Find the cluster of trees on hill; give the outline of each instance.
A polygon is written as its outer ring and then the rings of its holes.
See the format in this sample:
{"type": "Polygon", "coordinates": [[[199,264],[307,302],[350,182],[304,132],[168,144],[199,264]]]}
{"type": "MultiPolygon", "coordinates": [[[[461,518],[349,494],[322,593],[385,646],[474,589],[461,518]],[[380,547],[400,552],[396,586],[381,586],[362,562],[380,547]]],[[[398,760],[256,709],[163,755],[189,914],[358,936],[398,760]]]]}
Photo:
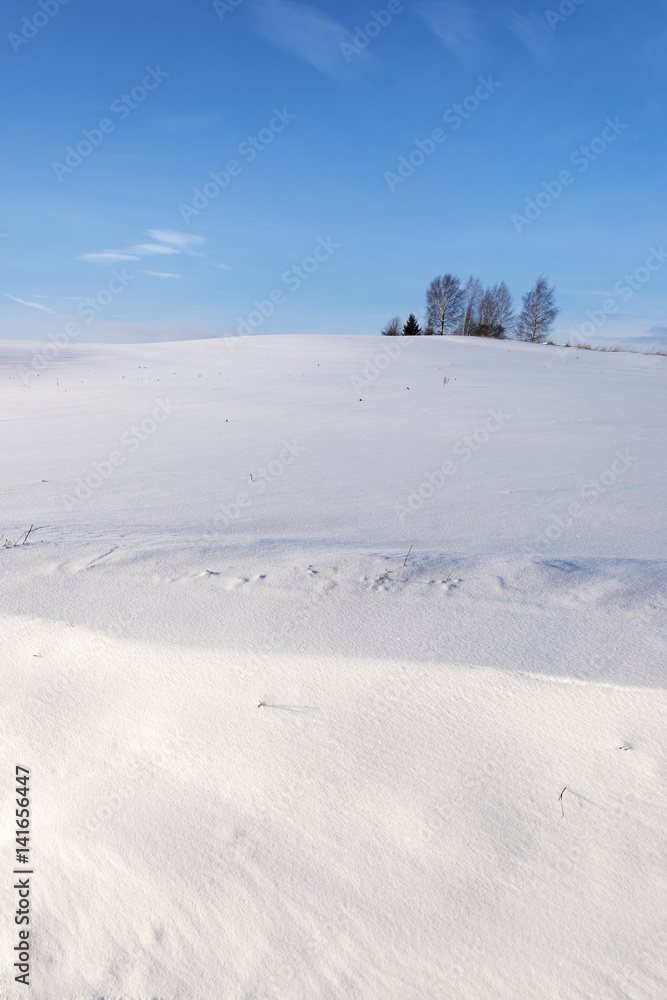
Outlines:
{"type": "Polygon", "coordinates": [[[511,336],[524,341],[541,342],[547,337],[560,310],[555,304],[555,290],[542,275],[523,297],[521,310],[516,311],[512,295],[505,282],[485,288],[480,280],[471,276],[464,285],[454,275],[446,274],[433,279],[426,291],[426,326],[422,329],[412,312],[404,325],[399,317],[392,318],[381,331],[384,336],[444,335],[449,334],[488,337],[503,339],[511,336]]]}

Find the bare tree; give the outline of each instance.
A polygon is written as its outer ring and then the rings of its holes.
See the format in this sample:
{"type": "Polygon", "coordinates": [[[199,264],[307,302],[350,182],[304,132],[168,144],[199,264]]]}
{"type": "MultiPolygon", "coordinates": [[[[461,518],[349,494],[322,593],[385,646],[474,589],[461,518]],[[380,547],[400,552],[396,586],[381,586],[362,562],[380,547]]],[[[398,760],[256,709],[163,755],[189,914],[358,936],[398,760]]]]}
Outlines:
{"type": "Polygon", "coordinates": [[[427,330],[439,335],[451,332],[456,326],[460,319],[463,294],[459,279],[450,274],[445,275],[434,278],[427,289],[426,295],[427,317],[427,330]]]}
{"type": "Polygon", "coordinates": [[[477,312],[472,331],[478,336],[482,336],[505,339],[507,335],[507,331],[513,327],[515,321],[512,296],[504,281],[484,290],[479,298],[477,312]]]}
{"type": "Polygon", "coordinates": [[[535,342],[543,341],[550,331],[560,310],[555,304],[554,297],[555,289],[549,286],[548,281],[544,276],[540,276],[531,290],[523,296],[522,308],[516,323],[516,338],[526,341],[535,342]]]}
{"type": "Polygon", "coordinates": [[[496,288],[489,287],[481,291],[478,300],[476,313],[471,326],[470,333],[476,336],[490,337],[494,336],[496,312],[496,288]]]}
{"type": "Polygon", "coordinates": [[[513,331],[516,321],[516,316],[514,305],[513,297],[506,283],[503,280],[499,285],[495,286],[496,290],[496,298],[498,333],[495,335],[503,338],[513,331]]]}
{"type": "Polygon", "coordinates": [[[466,283],[462,291],[462,306],[460,319],[457,331],[460,335],[467,336],[473,335],[476,319],[477,301],[481,294],[482,288],[480,280],[471,276],[466,283]]]}
{"type": "Polygon", "coordinates": [[[397,336],[401,335],[402,324],[401,317],[395,316],[385,324],[381,332],[381,335],[386,336],[397,336]]]}

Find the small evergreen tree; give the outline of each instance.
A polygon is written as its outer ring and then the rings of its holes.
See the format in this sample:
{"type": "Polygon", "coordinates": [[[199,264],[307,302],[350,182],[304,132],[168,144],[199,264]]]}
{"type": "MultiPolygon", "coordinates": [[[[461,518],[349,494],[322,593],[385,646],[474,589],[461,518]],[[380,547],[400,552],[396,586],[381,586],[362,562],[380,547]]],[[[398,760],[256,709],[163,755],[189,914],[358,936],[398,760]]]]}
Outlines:
{"type": "Polygon", "coordinates": [[[403,336],[416,336],[421,334],[421,328],[418,323],[414,314],[411,313],[403,328],[403,336]]]}

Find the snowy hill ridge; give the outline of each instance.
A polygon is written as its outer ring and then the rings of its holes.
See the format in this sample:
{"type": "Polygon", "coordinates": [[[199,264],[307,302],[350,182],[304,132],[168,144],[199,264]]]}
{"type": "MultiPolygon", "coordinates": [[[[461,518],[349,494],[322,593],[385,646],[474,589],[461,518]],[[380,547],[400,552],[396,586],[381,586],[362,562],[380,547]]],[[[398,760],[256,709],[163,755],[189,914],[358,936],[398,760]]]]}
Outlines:
{"type": "MultiPolygon", "coordinates": [[[[28,543],[0,549],[0,653],[6,690],[2,735],[7,760],[29,761],[34,787],[36,943],[32,979],[39,1000],[249,997],[476,1000],[601,997],[658,998],[667,988],[664,861],[667,554],[663,507],[666,358],[459,338],[257,337],[226,341],[66,347],[35,371],[36,345],[5,343],[0,350],[4,457],[0,533],[11,541],[34,524],[28,543]]],[[[5,964],[0,977],[2,996],[22,996],[5,964]]],[[[8,923],[2,930],[3,955],[16,943],[8,923]]],[[[10,852],[14,833],[6,822],[2,841],[10,852]]]]}

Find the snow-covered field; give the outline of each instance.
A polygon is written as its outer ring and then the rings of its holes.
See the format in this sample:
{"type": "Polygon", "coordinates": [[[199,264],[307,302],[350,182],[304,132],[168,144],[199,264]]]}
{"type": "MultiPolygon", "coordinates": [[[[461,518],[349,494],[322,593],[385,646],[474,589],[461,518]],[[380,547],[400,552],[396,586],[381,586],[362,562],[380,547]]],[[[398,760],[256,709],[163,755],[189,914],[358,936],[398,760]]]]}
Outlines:
{"type": "MultiPolygon", "coordinates": [[[[30,767],[33,821],[32,990],[37,1000],[339,1000],[662,1000],[667,994],[665,631],[667,535],[664,525],[667,358],[466,339],[293,336],[122,346],[80,345],[46,352],[19,342],[0,345],[2,448],[0,533],[13,542],[33,523],[28,544],[0,549],[4,884],[13,876],[13,764],[30,767]]],[[[16,931],[6,891],[0,994],[12,999],[26,995],[10,967],[16,931]]]]}

